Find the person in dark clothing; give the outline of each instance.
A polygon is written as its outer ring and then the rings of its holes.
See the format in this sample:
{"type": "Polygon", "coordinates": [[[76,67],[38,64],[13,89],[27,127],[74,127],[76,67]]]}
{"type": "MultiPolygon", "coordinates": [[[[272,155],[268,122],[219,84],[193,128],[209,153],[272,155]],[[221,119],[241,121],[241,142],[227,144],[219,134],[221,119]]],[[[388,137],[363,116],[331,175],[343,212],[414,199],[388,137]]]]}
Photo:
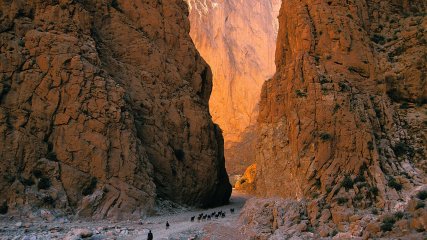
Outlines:
{"type": "Polygon", "coordinates": [[[147,237],[147,240],[153,240],[153,234],[150,229],[147,237]]]}
{"type": "Polygon", "coordinates": [[[167,220],[166,224],[166,228],[167,230],[170,226],[169,222],[167,220]]]}

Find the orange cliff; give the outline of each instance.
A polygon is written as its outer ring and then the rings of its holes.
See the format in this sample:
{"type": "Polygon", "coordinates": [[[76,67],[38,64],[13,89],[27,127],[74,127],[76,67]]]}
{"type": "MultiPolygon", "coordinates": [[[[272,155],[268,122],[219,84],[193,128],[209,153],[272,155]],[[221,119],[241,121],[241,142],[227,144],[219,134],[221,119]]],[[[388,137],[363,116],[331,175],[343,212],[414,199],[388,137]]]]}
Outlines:
{"type": "Polygon", "coordinates": [[[316,239],[322,237],[334,237],[338,239],[383,237],[417,239],[425,238],[427,211],[425,201],[427,190],[427,125],[426,59],[427,47],[427,6],[425,1],[342,1],[284,0],[280,11],[276,58],[277,71],[273,78],[263,84],[257,128],[257,173],[255,181],[257,195],[272,198],[248,201],[240,219],[248,231],[261,238],[289,238],[316,239]]]}
{"type": "Polygon", "coordinates": [[[280,0],[259,1],[249,0],[188,0],[190,10],[191,36],[198,50],[211,68],[213,73],[213,87],[212,94],[209,104],[213,121],[219,125],[223,131],[225,143],[226,166],[229,174],[242,174],[247,166],[253,163],[255,159],[254,146],[254,126],[257,118],[259,97],[262,84],[273,75],[275,70],[274,61],[275,43],[277,31],[277,16],[280,5],[280,0]]]}

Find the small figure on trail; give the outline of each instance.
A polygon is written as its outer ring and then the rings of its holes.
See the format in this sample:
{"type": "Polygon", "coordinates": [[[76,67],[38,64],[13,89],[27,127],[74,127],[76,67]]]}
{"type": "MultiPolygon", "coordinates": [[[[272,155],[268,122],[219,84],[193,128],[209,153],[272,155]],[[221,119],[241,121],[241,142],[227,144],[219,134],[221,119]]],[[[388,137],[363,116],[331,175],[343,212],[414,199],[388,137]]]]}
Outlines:
{"type": "Polygon", "coordinates": [[[226,218],[224,217],[226,216],[224,212],[222,214],[222,218],[226,218]]]}
{"type": "Polygon", "coordinates": [[[191,222],[194,222],[195,218],[195,216],[192,216],[191,218],[191,222]]]}
{"type": "Polygon", "coordinates": [[[207,220],[211,220],[211,216],[209,215],[208,214],[207,220]]]}
{"type": "Polygon", "coordinates": [[[166,223],[166,229],[169,229],[170,225],[168,221],[166,223]]]}
{"type": "Polygon", "coordinates": [[[234,208],[231,208],[230,211],[232,213],[234,213],[234,208]]]}
{"type": "Polygon", "coordinates": [[[150,229],[147,237],[147,240],[153,240],[153,234],[150,229]]]}

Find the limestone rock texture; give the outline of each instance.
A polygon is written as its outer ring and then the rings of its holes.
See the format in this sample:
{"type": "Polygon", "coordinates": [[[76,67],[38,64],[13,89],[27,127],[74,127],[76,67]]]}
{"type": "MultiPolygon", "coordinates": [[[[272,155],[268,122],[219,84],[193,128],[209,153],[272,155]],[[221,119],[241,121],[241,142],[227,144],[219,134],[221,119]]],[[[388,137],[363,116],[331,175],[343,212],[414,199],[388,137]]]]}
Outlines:
{"type": "MultiPolygon", "coordinates": [[[[276,56],[277,71],[274,77],[264,84],[261,97],[258,132],[259,139],[257,160],[258,172],[257,191],[264,196],[306,197],[313,193],[325,194],[329,200],[343,189],[342,184],[344,180],[363,181],[369,186],[379,188],[379,196],[384,200],[396,200],[403,196],[387,184],[394,176],[400,184],[419,185],[425,182],[425,171],[417,167],[417,161],[426,162],[426,131],[425,78],[426,68],[425,64],[427,18],[425,17],[426,5],[423,1],[416,1],[409,4],[405,1],[382,2],[370,1],[355,1],[343,3],[336,1],[323,2],[284,0],[279,18],[279,29],[276,56]],[[389,96],[391,90],[407,102],[398,102],[389,96]],[[386,81],[392,73],[401,77],[396,77],[397,83],[386,81]],[[409,133],[414,129],[421,132],[417,135],[409,133]],[[414,67],[411,73],[406,66],[414,67]]],[[[357,188],[355,184],[351,189],[358,192],[365,188],[357,188]]]]}
{"type": "Polygon", "coordinates": [[[250,147],[256,144],[253,137],[257,116],[260,91],[263,83],[275,73],[274,59],[275,45],[278,26],[277,16],[280,5],[280,0],[257,1],[253,0],[187,0],[189,5],[191,29],[190,34],[198,50],[211,68],[213,73],[213,87],[212,94],[209,104],[213,120],[224,130],[226,166],[228,174],[243,174],[245,168],[255,161],[255,148],[250,147]]]}
{"type": "Polygon", "coordinates": [[[427,109],[426,100],[427,5],[425,1],[339,1],[283,0],[279,16],[279,28],[276,55],[276,75],[262,86],[257,134],[258,140],[256,161],[257,167],[256,192],[261,196],[308,200],[309,217],[314,227],[324,208],[329,208],[334,218],[333,229],[343,231],[349,227],[349,217],[375,207],[385,211],[395,211],[400,206],[406,204],[408,193],[426,184],[426,128],[427,109]]]}
{"type": "Polygon", "coordinates": [[[137,218],[152,211],[156,200],[160,198],[190,205],[210,206],[227,203],[231,190],[224,164],[223,140],[220,128],[213,123],[207,107],[212,87],[212,77],[210,69],[195,48],[189,35],[188,7],[184,2],[175,0],[155,1],[99,0],[87,1],[63,0],[57,1],[11,0],[0,2],[0,190],[0,203],[3,211],[12,214],[44,208],[89,218],[137,218]]]}
{"type": "Polygon", "coordinates": [[[243,175],[237,180],[234,186],[235,189],[237,190],[244,191],[244,192],[252,194],[255,193],[255,188],[256,170],[257,172],[256,164],[251,164],[245,171],[243,175]]]}

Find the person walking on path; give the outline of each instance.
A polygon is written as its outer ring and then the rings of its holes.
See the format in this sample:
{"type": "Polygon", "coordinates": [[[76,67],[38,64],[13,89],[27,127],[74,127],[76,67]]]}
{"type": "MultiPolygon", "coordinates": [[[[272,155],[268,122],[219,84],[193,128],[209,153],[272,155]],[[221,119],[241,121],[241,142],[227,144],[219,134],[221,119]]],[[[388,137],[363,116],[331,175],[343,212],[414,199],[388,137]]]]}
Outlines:
{"type": "Polygon", "coordinates": [[[153,240],[153,234],[150,229],[147,237],[147,240],[153,240]]]}
{"type": "Polygon", "coordinates": [[[169,229],[170,225],[168,221],[166,223],[166,229],[169,229]]]}

